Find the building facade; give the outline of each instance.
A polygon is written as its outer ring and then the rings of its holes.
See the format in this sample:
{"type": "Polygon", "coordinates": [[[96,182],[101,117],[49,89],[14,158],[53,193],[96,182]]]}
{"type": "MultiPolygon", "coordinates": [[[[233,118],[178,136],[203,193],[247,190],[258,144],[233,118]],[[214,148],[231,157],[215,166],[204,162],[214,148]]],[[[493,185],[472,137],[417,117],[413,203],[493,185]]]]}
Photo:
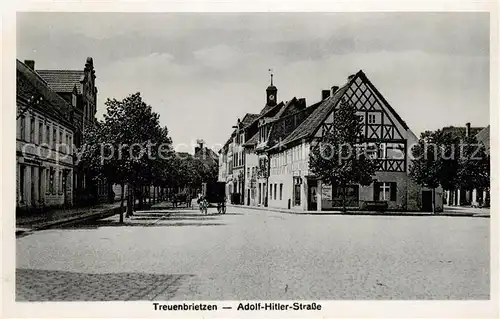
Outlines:
{"type": "MultiPolygon", "coordinates": [[[[75,149],[79,149],[83,143],[83,134],[86,129],[94,125],[96,121],[97,101],[98,90],[95,82],[96,78],[93,60],[93,58],[88,57],[82,70],[36,70],[40,77],[44,79],[48,86],[61,97],[73,106],[73,124],[75,128],[74,137],[74,141],[75,149]]],[[[96,197],[101,201],[106,199],[111,191],[111,186],[102,181],[98,182],[93,181],[91,176],[86,176],[80,168],[75,164],[74,175],[74,201],[80,204],[84,204],[96,197]]],[[[35,70],[35,61],[28,61],[35,70]]]]}
{"type": "Polygon", "coordinates": [[[19,212],[41,211],[50,207],[66,207],[73,205],[73,150],[74,128],[72,118],[72,105],[56,94],[34,70],[32,64],[26,64],[16,60],[16,85],[17,126],[16,131],[16,207],[19,212]]]}

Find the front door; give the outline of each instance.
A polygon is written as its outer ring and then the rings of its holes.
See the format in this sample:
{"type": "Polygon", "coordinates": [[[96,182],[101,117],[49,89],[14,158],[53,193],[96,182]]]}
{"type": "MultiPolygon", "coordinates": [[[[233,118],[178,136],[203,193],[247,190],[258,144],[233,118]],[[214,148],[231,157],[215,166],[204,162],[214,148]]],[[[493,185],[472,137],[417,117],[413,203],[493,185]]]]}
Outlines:
{"type": "Polygon", "coordinates": [[[317,181],[313,180],[309,180],[308,183],[308,210],[313,211],[317,210],[317,197],[318,199],[317,193],[318,189],[317,188],[317,181]]]}
{"type": "Polygon", "coordinates": [[[432,191],[422,191],[422,211],[427,212],[432,212],[432,191]]]}

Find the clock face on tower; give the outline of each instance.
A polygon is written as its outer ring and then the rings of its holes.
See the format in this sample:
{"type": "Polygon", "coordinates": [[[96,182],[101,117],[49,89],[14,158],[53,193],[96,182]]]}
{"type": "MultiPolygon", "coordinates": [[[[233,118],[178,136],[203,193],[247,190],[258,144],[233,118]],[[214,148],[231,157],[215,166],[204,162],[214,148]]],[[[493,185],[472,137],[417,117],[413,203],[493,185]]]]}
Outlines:
{"type": "Polygon", "coordinates": [[[272,102],[275,98],[275,96],[271,94],[269,97],[269,98],[272,102]]]}

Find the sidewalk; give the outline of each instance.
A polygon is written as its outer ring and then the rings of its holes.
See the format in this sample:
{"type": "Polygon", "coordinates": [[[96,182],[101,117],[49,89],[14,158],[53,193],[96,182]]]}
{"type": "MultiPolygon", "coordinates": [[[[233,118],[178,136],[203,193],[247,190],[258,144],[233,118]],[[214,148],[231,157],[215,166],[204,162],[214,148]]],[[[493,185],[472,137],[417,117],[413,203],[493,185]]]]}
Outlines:
{"type": "Polygon", "coordinates": [[[481,208],[465,206],[449,206],[445,205],[444,207],[444,211],[442,214],[446,215],[461,216],[486,217],[490,217],[490,208],[481,208]]]}
{"type": "MultiPolygon", "coordinates": [[[[101,204],[90,207],[52,210],[46,213],[42,214],[22,216],[16,216],[16,236],[27,232],[44,229],[69,223],[79,221],[83,221],[89,219],[99,219],[109,217],[114,215],[120,213],[120,202],[116,202],[112,204],[101,204]]],[[[123,206],[126,207],[126,200],[123,206]]]]}
{"type": "Polygon", "coordinates": [[[445,206],[444,211],[439,213],[433,214],[431,212],[409,211],[387,211],[383,212],[371,211],[348,211],[344,213],[340,211],[306,211],[295,209],[288,209],[267,207],[255,206],[239,205],[227,204],[228,207],[240,207],[240,208],[274,212],[292,214],[324,215],[373,215],[396,216],[452,216],[475,217],[490,217],[489,209],[482,208],[458,207],[451,207],[445,206]]]}

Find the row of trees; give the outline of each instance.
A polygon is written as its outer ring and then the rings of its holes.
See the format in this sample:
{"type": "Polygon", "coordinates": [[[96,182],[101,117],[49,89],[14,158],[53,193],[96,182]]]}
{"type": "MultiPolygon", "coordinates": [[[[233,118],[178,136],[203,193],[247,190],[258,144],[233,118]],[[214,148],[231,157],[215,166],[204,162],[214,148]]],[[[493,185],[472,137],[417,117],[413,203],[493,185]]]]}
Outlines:
{"type": "Polygon", "coordinates": [[[121,186],[121,207],[120,222],[123,222],[123,210],[125,199],[125,187],[127,187],[127,204],[126,215],[130,216],[133,212],[133,206],[138,196],[139,206],[143,204],[144,189],[153,189],[153,197],[165,198],[167,189],[192,188],[199,188],[202,182],[213,178],[213,168],[205,162],[188,154],[179,155],[175,152],[167,127],[161,127],[159,120],[159,114],[153,111],[151,106],[146,104],[139,93],[135,93],[121,100],[109,99],[105,102],[107,108],[103,121],[98,121],[96,125],[85,130],[84,135],[84,144],[79,155],[80,159],[78,165],[82,168],[86,175],[96,180],[104,180],[109,184],[116,184],[121,186]]]}
{"type": "MultiPolygon", "coordinates": [[[[433,189],[433,211],[435,211],[435,189],[441,186],[446,190],[484,188],[489,187],[490,157],[474,136],[457,136],[438,130],[434,132],[423,132],[417,144],[411,150],[413,156],[410,165],[410,176],[417,184],[433,189]]],[[[351,184],[359,184],[366,187],[372,183],[377,167],[377,160],[366,155],[368,150],[361,137],[364,125],[360,121],[356,113],[356,108],[345,101],[341,101],[339,108],[335,110],[335,123],[329,133],[325,135],[311,147],[309,166],[312,173],[321,179],[324,183],[343,190],[343,208],[345,212],[345,201],[346,187],[351,184]]]]}
{"type": "Polygon", "coordinates": [[[486,151],[484,146],[479,143],[475,136],[461,136],[440,130],[435,131],[427,131],[421,134],[418,144],[412,148],[412,154],[414,158],[410,167],[410,176],[419,184],[433,189],[433,213],[435,210],[435,190],[440,186],[445,190],[451,190],[461,189],[468,190],[488,188],[490,183],[490,156],[486,151]]]}

